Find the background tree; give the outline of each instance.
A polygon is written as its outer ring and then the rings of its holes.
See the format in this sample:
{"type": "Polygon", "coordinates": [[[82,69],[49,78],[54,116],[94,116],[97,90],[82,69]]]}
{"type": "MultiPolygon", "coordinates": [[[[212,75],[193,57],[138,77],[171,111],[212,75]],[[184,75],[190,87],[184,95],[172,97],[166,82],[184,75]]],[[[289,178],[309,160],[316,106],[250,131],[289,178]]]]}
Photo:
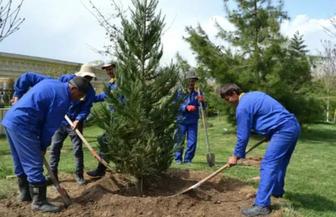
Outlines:
{"type": "Polygon", "coordinates": [[[226,14],[228,19],[236,28],[232,31],[228,31],[217,24],[218,32],[218,36],[227,45],[217,45],[210,41],[208,37],[199,25],[197,28],[189,27],[187,29],[188,34],[187,40],[196,54],[199,65],[210,75],[214,77],[219,84],[230,82],[234,82],[241,86],[245,91],[254,90],[261,90],[268,93],[283,103],[286,108],[297,115],[301,122],[307,122],[316,120],[321,112],[317,101],[309,94],[309,89],[312,85],[310,67],[302,37],[297,34],[291,41],[280,34],[280,25],[282,21],[288,18],[286,12],[283,11],[283,1],[280,1],[276,4],[269,0],[236,0],[234,6],[229,7],[228,1],[224,1],[226,14]]]}
{"type": "Polygon", "coordinates": [[[138,188],[142,192],[143,181],[157,177],[169,167],[173,159],[175,120],[178,106],[175,100],[177,77],[177,68],[173,65],[160,68],[160,62],[163,52],[161,37],[164,26],[164,19],[160,12],[156,14],[157,0],[132,0],[133,7],[130,12],[130,18],[120,14],[121,26],[116,32],[115,39],[115,56],[118,61],[117,90],[110,94],[107,102],[112,105],[114,111],[112,113],[103,105],[95,113],[99,126],[105,130],[108,143],[107,151],[109,160],[115,163],[116,169],[121,172],[130,174],[137,178],[138,188]]]}
{"type": "Polygon", "coordinates": [[[19,17],[19,13],[21,9],[23,2],[23,0],[19,1],[18,2],[14,7],[13,2],[13,0],[0,0],[0,42],[13,33],[18,30],[19,30],[20,25],[24,22],[25,19],[19,17]]]}
{"type": "MultiPolygon", "coordinates": [[[[323,103],[325,110],[325,121],[329,122],[333,119],[334,123],[336,120],[336,98],[334,97],[336,93],[336,44],[329,40],[323,40],[322,43],[323,50],[321,52],[319,56],[312,57],[311,61],[313,65],[314,76],[318,83],[320,84],[319,93],[318,92],[319,97],[323,103]]],[[[324,27],[325,31],[331,38],[335,38],[336,34],[336,18],[330,18],[331,28],[324,27]]]]}

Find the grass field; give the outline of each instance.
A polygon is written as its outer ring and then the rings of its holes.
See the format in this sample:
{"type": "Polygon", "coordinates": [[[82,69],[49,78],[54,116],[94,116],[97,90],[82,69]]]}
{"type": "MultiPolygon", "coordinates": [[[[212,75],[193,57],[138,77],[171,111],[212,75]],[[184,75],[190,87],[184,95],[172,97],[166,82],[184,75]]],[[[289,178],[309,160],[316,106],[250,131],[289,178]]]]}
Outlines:
{"type": "MultiPolygon", "coordinates": [[[[305,126],[298,143],[287,172],[286,181],[286,191],[285,198],[287,201],[283,206],[286,216],[308,216],[329,217],[336,216],[336,165],[334,158],[336,151],[336,125],[320,124],[305,126]]],[[[182,168],[186,167],[197,170],[214,170],[225,163],[233,149],[235,141],[234,129],[222,119],[214,118],[210,120],[211,126],[209,130],[210,143],[216,156],[216,162],[217,166],[213,168],[209,168],[205,160],[206,152],[206,148],[204,140],[204,129],[200,127],[197,152],[192,165],[179,165],[173,164],[172,167],[182,168]]],[[[0,138],[0,198],[6,197],[16,190],[15,179],[6,179],[5,177],[13,174],[12,169],[12,161],[5,138],[0,138]]],[[[250,181],[252,177],[258,176],[259,172],[256,167],[242,166],[237,166],[225,171],[225,175],[239,179],[257,187],[256,181],[250,181]]],[[[74,167],[71,144],[68,139],[62,151],[60,166],[60,170],[66,172],[71,173],[74,171],[74,167]]],[[[85,134],[88,140],[93,146],[97,145],[95,137],[102,132],[94,127],[85,128],[85,134]]],[[[85,148],[85,167],[87,171],[96,167],[96,160],[90,156],[90,154],[85,148]]],[[[250,156],[262,156],[266,147],[266,143],[251,152],[250,156]]],[[[256,143],[261,138],[252,138],[249,145],[256,143]]]]}

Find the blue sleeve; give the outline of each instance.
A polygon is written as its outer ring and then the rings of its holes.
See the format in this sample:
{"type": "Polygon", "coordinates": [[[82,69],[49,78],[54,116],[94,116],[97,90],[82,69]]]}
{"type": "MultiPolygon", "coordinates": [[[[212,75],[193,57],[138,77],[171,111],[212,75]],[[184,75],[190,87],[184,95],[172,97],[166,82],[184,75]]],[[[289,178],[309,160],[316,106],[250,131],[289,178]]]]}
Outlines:
{"type": "Polygon", "coordinates": [[[234,152],[234,156],[241,158],[245,158],[246,152],[245,154],[246,147],[248,143],[250,135],[250,131],[252,127],[252,114],[246,109],[237,109],[236,117],[237,123],[237,143],[235,146],[234,152]]]}
{"type": "Polygon", "coordinates": [[[108,92],[112,92],[112,91],[116,90],[117,86],[116,83],[109,83],[111,82],[107,83],[105,89],[106,87],[105,91],[101,92],[101,93],[96,95],[95,98],[94,102],[101,102],[105,101],[108,96],[108,92]]]}
{"type": "Polygon", "coordinates": [[[101,93],[96,95],[95,98],[94,102],[102,102],[107,98],[107,94],[105,92],[101,92],[101,93]]]}
{"type": "Polygon", "coordinates": [[[189,103],[188,100],[185,99],[184,94],[180,91],[178,91],[176,96],[175,103],[180,103],[179,106],[178,111],[181,113],[186,112],[186,107],[189,103]]]}
{"type": "Polygon", "coordinates": [[[182,112],[186,112],[186,107],[187,107],[189,102],[187,101],[189,100],[185,100],[180,104],[179,109],[179,111],[182,112]]]}
{"type": "Polygon", "coordinates": [[[47,79],[49,79],[53,78],[42,74],[41,74],[33,72],[27,72],[23,74],[16,80],[16,81],[14,85],[14,96],[20,98],[32,87],[38,83],[42,80],[47,79]]]}
{"type": "Polygon", "coordinates": [[[64,83],[68,82],[69,81],[75,77],[77,75],[71,74],[66,74],[61,76],[60,76],[58,80],[64,83]]]}
{"type": "Polygon", "coordinates": [[[86,96],[82,106],[81,105],[81,110],[78,114],[75,119],[80,121],[84,121],[86,119],[90,112],[90,110],[94,101],[95,101],[95,92],[93,88],[91,87],[86,96]]]}

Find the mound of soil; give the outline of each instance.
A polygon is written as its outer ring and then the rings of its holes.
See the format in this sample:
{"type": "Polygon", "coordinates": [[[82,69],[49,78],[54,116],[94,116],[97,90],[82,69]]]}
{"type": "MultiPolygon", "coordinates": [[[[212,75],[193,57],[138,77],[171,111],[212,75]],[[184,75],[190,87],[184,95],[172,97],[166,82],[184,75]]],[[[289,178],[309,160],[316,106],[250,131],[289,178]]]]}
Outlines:
{"type": "Polygon", "coordinates": [[[261,157],[249,157],[242,159],[238,160],[238,164],[248,166],[254,166],[259,167],[260,165],[260,163],[262,159],[261,157]]]}
{"type": "MultiPolygon", "coordinates": [[[[231,217],[240,216],[240,208],[252,206],[255,189],[241,182],[225,177],[216,177],[200,186],[200,187],[185,194],[176,196],[172,195],[194,184],[208,175],[208,173],[185,170],[171,170],[162,178],[145,189],[145,194],[140,196],[137,194],[131,179],[119,174],[108,174],[103,178],[99,180],[90,179],[86,176],[88,183],[84,186],[78,186],[71,175],[65,174],[60,175],[61,184],[68,192],[72,198],[73,204],[59,213],[55,214],[48,214],[30,211],[30,203],[22,203],[16,202],[16,195],[0,201],[0,216],[20,217],[39,216],[69,217],[70,216],[105,217],[109,216],[118,217],[180,217],[184,216],[203,217],[218,217],[229,216],[231,217]]],[[[48,196],[53,203],[61,205],[62,201],[55,189],[52,187],[48,187],[48,196]]],[[[281,216],[281,210],[276,210],[269,216],[281,216]]]]}

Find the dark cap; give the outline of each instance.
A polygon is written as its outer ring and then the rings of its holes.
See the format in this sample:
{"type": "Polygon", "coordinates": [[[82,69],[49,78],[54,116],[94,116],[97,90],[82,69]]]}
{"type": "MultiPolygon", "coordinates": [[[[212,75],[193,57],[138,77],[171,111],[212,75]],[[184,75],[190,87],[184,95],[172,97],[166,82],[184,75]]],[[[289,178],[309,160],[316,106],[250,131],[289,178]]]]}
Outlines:
{"type": "Polygon", "coordinates": [[[233,94],[233,92],[237,92],[235,93],[239,94],[241,93],[241,89],[240,88],[237,84],[233,83],[228,83],[224,85],[219,89],[219,93],[222,98],[226,97],[224,96],[229,96],[233,94]]]}
{"type": "Polygon", "coordinates": [[[73,85],[77,87],[79,91],[85,94],[88,92],[90,85],[89,81],[86,79],[82,77],[78,76],[75,77],[69,81],[69,84],[73,85]]]}

